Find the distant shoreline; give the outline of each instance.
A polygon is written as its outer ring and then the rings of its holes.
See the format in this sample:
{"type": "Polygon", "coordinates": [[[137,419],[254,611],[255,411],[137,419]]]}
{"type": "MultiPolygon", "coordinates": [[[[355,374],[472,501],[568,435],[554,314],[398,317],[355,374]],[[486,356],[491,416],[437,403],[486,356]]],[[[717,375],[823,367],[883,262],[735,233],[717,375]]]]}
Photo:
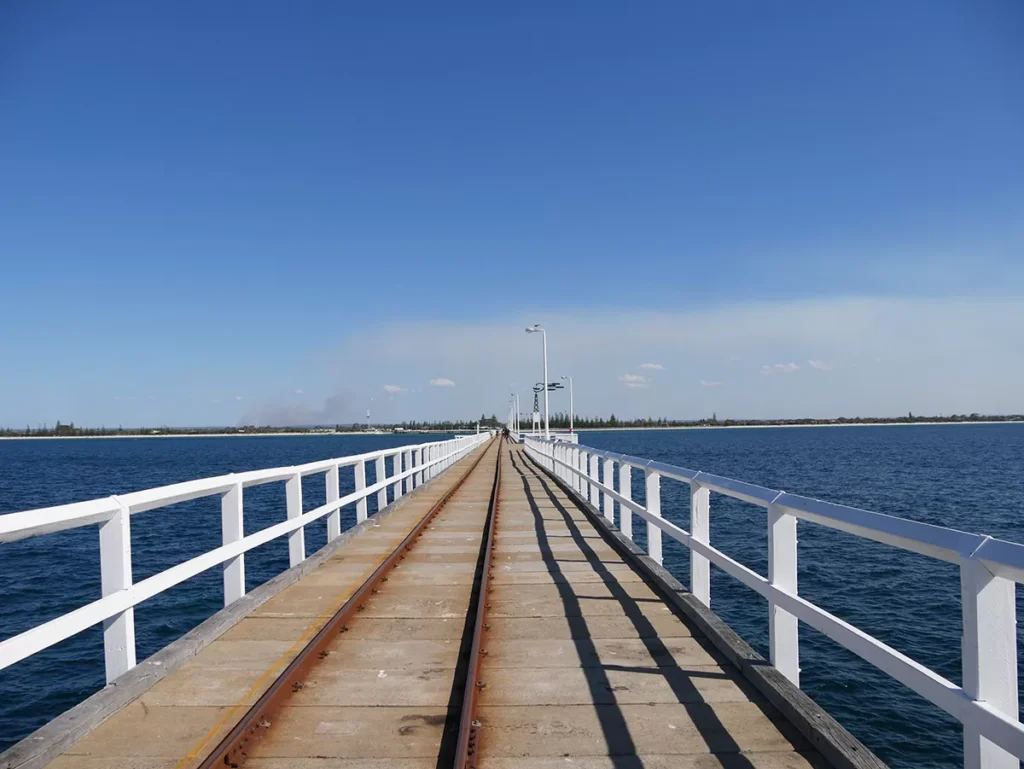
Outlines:
{"type": "Polygon", "coordinates": [[[86,435],[20,436],[0,436],[0,440],[81,440],[104,439],[126,439],[195,438],[291,437],[385,436],[445,435],[453,434],[457,431],[409,432],[400,433],[388,432],[316,432],[312,431],[304,432],[288,431],[289,432],[201,433],[124,434],[118,435],[86,435]]]}
{"type": "MultiPolygon", "coordinates": [[[[574,428],[574,433],[591,432],[603,432],[707,430],[757,429],[892,427],[979,425],[1024,425],[1024,420],[981,420],[977,421],[932,421],[786,424],[734,425],[718,424],[666,426],[574,428]]],[[[288,431],[284,432],[206,433],[184,433],[56,436],[0,436],[0,440],[73,440],[118,439],[278,437],[285,437],[412,436],[422,435],[426,436],[456,434],[461,431],[368,432],[364,431],[338,432],[288,431]]],[[[567,428],[551,428],[553,432],[568,433],[567,428]]],[[[529,435],[528,430],[522,433],[529,435]]]]}
{"type": "MultiPolygon", "coordinates": [[[[741,429],[816,428],[895,427],[908,427],[936,425],[960,426],[967,425],[990,425],[1011,424],[1024,425],[1024,420],[979,420],[977,421],[925,421],[903,422],[866,422],[787,424],[727,425],[682,425],[678,426],[574,428],[573,432],[638,431],[706,430],[741,429]]],[[[558,428],[557,432],[568,432],[567,428],[558,428]]]]}

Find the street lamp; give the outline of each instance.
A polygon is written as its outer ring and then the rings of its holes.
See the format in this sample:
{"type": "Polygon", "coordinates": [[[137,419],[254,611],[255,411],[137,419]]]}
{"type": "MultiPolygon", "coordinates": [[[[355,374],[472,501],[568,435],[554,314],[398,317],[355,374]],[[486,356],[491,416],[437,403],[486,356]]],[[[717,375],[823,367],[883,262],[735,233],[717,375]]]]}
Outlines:
{"type": "Polygon", "coordinates": [[[549,418],[549,403],[547,383],[548,379],[546,332],[538,323],[533,326],[525,329],[527,333],[542,333],[543,365],[543,380],[545,384],[544,390],[545,426],[545,439],[550,439],[549,418]]]}
{"type": "Polygon", "coordinates": [[[518,394],[514,393],[509,393],[512,399],[513,417],[511,430],[518,435],[519,427],[518,398],[518,394]]]}
{"type": "Polygon", "coordinates": [[[573,386],[573,377],[570,375],[564,375],[560,377],[563,380],[568,379],[570,392],[570,418],[569,433],[573,434],[574,405],[573,386]]]}

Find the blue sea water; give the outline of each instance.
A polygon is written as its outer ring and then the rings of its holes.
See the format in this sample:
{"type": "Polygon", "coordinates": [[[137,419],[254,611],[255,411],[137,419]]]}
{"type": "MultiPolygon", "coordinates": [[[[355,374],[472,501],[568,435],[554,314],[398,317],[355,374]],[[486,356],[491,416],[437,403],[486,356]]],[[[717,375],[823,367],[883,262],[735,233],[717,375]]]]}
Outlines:
{"type": "MultiPolygon", "coordinates": [[[[872,510],[1019,541],[1024,539],[1024,425],[924,425],[913,426],[586,432],[583,443],[872,510]]],[[[0,513],[58,504],[223,473],[294,464],[420,441],[419,437],[303,436],[297,437],[167,438],[100,440],[0,441],[0,513]]],[[[800,594],[956,682],[960,682],[960,606],[957,567],[803,522],[799,526],[800,594]]],[[[958,722],[808,627],[801,625],[802,687],[892,767],[961,767],[962,739],[958,722]]],[[[96,527],[0,545],[0,638],[8,637],[100,596],[96,527]]],[[[103,686],[102,634],[95,628],[0,672],[0,750],[103,686]]],[[[209,498],[132,516],[133,577],[141,579],[220,544],[220,501],[209,498]]],[[[221,572],[215,570],[194,578],[136,608],[138,655],[141,660],[199,623],[222,606],[221,572]]],[[[764,509],[712,495],[711,543],[760,573],[768,571],[764,509]]],[[[726,575],[712,569],[712,607],[760,652],[767,656],[767,602],[726,575]]],[[[284,518],[284,484],[246,489],[245,505],[247,534],[284,518]]],[[[247,582],[250,589],[287,568],[287,545],[281,540],[247,554],[247,582]]],[[[688,488],[667,479],[662,486],[662,509],[667,517],[688,527],[688,488]]],[[[688,556],[679,544],[665,538],[665,565],[688,585],[688,556]]],[[[322,476],[304,479],[304,508],[320,505],[325,493],[322,476]]],[[[312,552],[326,541],[323,524],[307,528],[307,552],[312,552]]],[[[639,473],[634,473],[634,497],[644,498],[639,473]]],[[[342,491],[352,488],[351,472],[342,474],[342,491]]],[[[635,526],[637,541],[644,542],[644,526],[635,526]]],[[[355,515],[349,509],[343,526],[351,526],[355,515]]]]}

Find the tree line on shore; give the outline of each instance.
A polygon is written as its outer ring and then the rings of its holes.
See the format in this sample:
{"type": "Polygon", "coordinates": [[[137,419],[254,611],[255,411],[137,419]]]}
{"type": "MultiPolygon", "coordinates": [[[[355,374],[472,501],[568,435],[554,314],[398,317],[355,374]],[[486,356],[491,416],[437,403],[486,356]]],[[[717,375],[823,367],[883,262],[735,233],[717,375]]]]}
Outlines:
{"type": "MultiPolygon", "coordinates": [[[[830,419],[719,419],[715,413],[709,418],[694,420],[654,418],[621,419],[612,414],[608,418],[575,416],[572,425],[577,429],[614,429],[637,428],[770,426],[942,423],[1001,422],[1024,422],[1024,414],[998,415],[985,415],[977,413],[942,416],[922,416],[910,413],[899,417],[842,417],[830,419]]],[[[6,427],[0,429],[0,437],[96,437],[162,435],[210,435],[308,433],[312,434],[365,432],[368,426],[362,423],[310,426],[297,426],[175,427],[76,427],[73,422],[65,424],[59,421],[54,426],[42,425],[21,429],[6,427]]],[[[479,420],[409,421],[398,423],[373,425],[371,429],[398,432],[450,432],[475,430],[477,426],[490,429],[504,426],[493,413],[490,417],[482,414],[479,420]]],[[[559,412],[550,415],[550,428],[562,430],[570,428],[568,413],[559,412]]],[[[521,418],[521,428],[525,431],[531,430],[531,416],[525,413],[521,418]]]]}
{"type": "MultiPolygon", "coordinates": [[[[171,427],[167,426],[151,427],[77,427],[73,422],[63,423],[59,419],[53,427],[48,424],[38,425],[34,428],[28,425],[23,429],[7,427],[0,428],[0,437],[99,437],[165,435],[225,435],[307,433],[313,434],[366,432],[367,428],[365,423],[327,425],[271,426],[250,425],[229,427],[171,427]]],[[[408,421],[398,424],[372,425],[370,429],[392,431],[410,431],[450,432],[475,430],[479,422],[481,428],[498,428],[503,426],[494,414],[489,417],[482,414],[479,420],[408,421]]]]}
{"type": "MultiPolygon", "coordinates": [[[[719,419],[715,413],[709,418],[694,420],[669,419],[664,417],[654,418],[621,419],[612,414],[606,419],[575,415],[571,423],[575,429],[665,428],[684,427],[784,426],[850,424],[888,424],[969,422],[1015,422],[1024,421],[1024,414],[1006,415],[985,415],[977,413],[942,416],[922,416],[909,413],[902,417],[859,417],[775,419],[719,419]]],[[[550,415],[550,427],[556,429],[569,429],[570,421],[567,413],[558,412],[550,415]]],[[[529,430],[532,426],[531,415],[522,415],[520,429],[529,430]]],[[[540,421],[543,427],[543,414],[540,421]]]]}

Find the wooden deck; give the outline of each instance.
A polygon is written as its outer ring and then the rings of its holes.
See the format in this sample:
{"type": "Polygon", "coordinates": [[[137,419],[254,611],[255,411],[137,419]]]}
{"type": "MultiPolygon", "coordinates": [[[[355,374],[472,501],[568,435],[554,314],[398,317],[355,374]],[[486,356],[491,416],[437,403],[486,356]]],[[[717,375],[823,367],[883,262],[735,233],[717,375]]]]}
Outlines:
{"type": "Polygon", "coordinates": [[[483,728],[480,767],[494,769],[568,767],[591,769],[613,767],[751,767],[779,769],[825,765],[807,743],[694,629],[680,619],[555,484],[517,449],[505,454],[490,618],[491,630],[482,678],[486,681],[479,712],[483,728]]]}
{"type": "MultiPolygon", "coordinates": [[[[701,634],[672,610],[635,565],[630,563],[575,503],[515,447],[502,447],[502,476],[493,571],[478,717],[481,729],[476,769],[603,769],[613,767],[791,769],[826,766],[818,754],[701,634]]],[[[327,654],[244,765],[256,769],[425,769],[448,764],[458,723],[471,594],[480,561],[483,531],[498,445],[495,441],[461,461],[466,467],[484,451],[484,460],[425,532],[413,550],[327,654]]],[[[139,769],[185,769],[197,766],[337,608],[347,599],[462,472],[458,468],[423,487],[374,525],[369,525],[311,573],[266,602],[49,763],[56,769],[97,769],[114,765],[139,769]]]]}

